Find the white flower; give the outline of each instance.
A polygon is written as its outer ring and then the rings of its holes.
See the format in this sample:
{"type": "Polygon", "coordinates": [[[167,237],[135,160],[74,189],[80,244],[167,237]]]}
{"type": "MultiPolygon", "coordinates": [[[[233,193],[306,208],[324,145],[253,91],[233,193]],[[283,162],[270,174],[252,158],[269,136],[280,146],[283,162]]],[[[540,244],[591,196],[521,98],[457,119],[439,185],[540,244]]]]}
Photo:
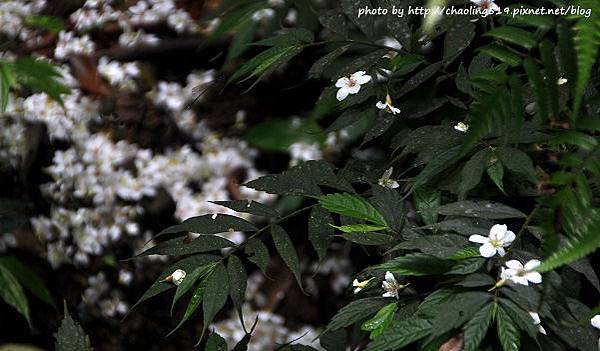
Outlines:
{"type": "Polygon", "coordinates": [[[348,77],[343,77],[338,79],[335,85],[339,89],[336,95],[337,101],[342,101],[349,95],[359,93],[361,85],[365,84],[371,81],[371,76],[365,74],[365,71],[359,71],[352,74],[348,77]]]}
{"type": "Polygon", "coordinates": [[[382,283],[382,287],[386,292],[381,296],[384,297],[394,297],[399,298],[398,291],[404,288],[408,285],[403,285],[397,282],[397,281],[394,276],[391,272],[387,271],[385,274],[385,279],[382,283]]]}
{"type": "Polygon", "coordinates": [[[383,187],[387,187],[393,189],[398,188],[399,186],[398,182],[390,178],[393,172],[393,167],[390,167],[389,169],[385,171],[381,178],[379,179],[378,184],[383,187]]]}
{"type": "Polygon", "coordinates": [[[455,130],[465,133],[469,129],[469,125],[466,124],[462,122],[458,122],[454,127],[455,130]]]}
{"type": "Polygon", "coordinates": [[[383,110],[394,115],[400,113],[400,109],[395,107],[392,105],[392,101],[390,96],[389,93],[386,97],[386,101],[385,102],[381,101],[376,102],[376,107],[381,110],[383,110]]]}
{"type": "Polygon", "coordinates": [[[183,281],[186,276],[186,272],[184,270],[178,269],[177,269],[168,277],[164,280],[172,282],[174,285],[179,286],[183,281]]]}
{"type": "Polygon", "coordinates": [[[534,325],[537,325],[541,334],[547,335],[547,333],[545,329],[541,326],[541,320],[538,313],[530,311],[529,310],[528,314],[532,317],[534,325]]]}
{"type": "Polygon", "coordinates": [[[275,13],[274,9],[268,8],[263,8],[265,9],[258,10],[253,13],[251,17],[254,22],[263,22],[268,20],[274,17],[275,13]]]}
{"type": "Polygon", "coordinates": [[[557,81],[557,85],[562,85],[568,82],[569,81],[565,78],[559,78],[557,81]]]}
{"type": "Polygon", "coordinates": [[[504,256],[506,252],[504,248],[510,246],[515,239],[515,235],[512,231],[508,231],[506,225],[495,224],[490,230],[489,236],[485,237],[481,235],[472,235],[469,237],[469,241],[481,244],[484,244],[479,249],[481,256],[488,258],[494,256],[497,252],[500,256],[504,256]]]}
{"type": "Polygon", "coordinates": [[[498,5],[494,3],[494,0],[471,0],[471,2],[479,7],[483,14],[487,15],[490,14],[501,11],[499,6],[498,5]]]}
{"type": "Polygon", "coordinates": [[[600,314],[597,314],[599,315],[595,315],[592,319],[591,317],[591,325],[596,328],[599,329],[600,329],[600,314]]]}
{"type": "Polygon", "coordinates": [[[536,267],[540,265],[540,260],[532,260],[528,261],[525,265],[516,260],[510,260],[505,263],[506,267],[502,267],[500,275],[502,279],[507,279],[517,284],[529,285],[529,282],[537,284],[542,282],[542,277],[540,273],[533,271],[536,267]]]}
{"type": "Polygon", "coordinates": [[[355,278],[352,284],[354,288],[354,294],[356,294],[366,287],[373,278],[360,282],[356,279],[355,278]]]}

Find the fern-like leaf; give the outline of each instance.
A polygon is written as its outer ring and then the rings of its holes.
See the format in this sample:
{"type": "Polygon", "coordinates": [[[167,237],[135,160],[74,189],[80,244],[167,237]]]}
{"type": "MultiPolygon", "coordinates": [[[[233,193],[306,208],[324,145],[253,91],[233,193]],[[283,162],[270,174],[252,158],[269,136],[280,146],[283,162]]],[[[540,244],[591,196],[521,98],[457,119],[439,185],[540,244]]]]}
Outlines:
{"type": "Polygon", "coordinates": [[[587,18],[584,17],[579,19],[575,26],[575,34],[574,41],[578,62],[577,75],[577,79],[575,87],[575,95],[573,104],[574,118],[578,116],[586,84],[590,76],[592,68],[596,60],[597,49],[600,43],[600,3],[596,0],[579,0],[577,4],[583,8],[591,10],[591,15],[587,18]]]}

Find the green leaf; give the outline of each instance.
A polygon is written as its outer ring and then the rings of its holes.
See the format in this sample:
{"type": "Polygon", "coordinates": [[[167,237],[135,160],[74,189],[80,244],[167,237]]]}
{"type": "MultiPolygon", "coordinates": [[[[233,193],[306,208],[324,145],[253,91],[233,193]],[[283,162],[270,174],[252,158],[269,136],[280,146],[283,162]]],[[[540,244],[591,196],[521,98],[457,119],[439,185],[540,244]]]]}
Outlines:
{"type": "Polygon", "coordinates": [[[375,121],[374,125],[369,129],[365,135],[360,147],[384,134],[385,132],[389,130],[397,119],[394,115],[386,112],[380,112],[378,116],[375,121]]]}
{"type": "Polygon", "coordinates": [[[279,217],[280,215],[276,210],[269,207],[261,203],[257,202],[253,200],[232,200],[230,201],[211,201],[212,203],[220,205],[231,209],[238,212],[245,213],[249,213],[257,216],[270,217],[279,217]]]}
{"type": "MultiPolygon", "coordinates": [[[[535,95],[536,103],[536,107],[540,116],[542,117],[542,121],[547,121],[549,114],[549,94],[547,88],[546,83],[540,72],[540,68],[530,56],[524,60],[523,65],[525,69],[530,83],[533,89],[535,95]]],[[[556,80],[549,83],[556,85],[556,80]]]]}
{"type": "Polygon", "coordinates": [[[92,351],[92,349],[89,338],[85,333],[81,326],[74,321],[68,312],[66,302],[64,302],[64,317],[56,334],[54,334],[56,340],[55,343],[55,351],[92,351]]]}
{"type": "Polygon", "coordinates": [[[438,62],[428,66],[422,70],[417,73],[405,82],[399,91],[398,97],[402,96],[418,87],[419,86],[434,75],[442,66],[442,62],[438,62]]]}
{"type": "Polygon", "coordinates": [[[507,64],[514,67],[519,66],[521,62],[521,56],[501,46],[494,44],[489,45],[478,48],[480,52],[507,64]]]}
{"type": "Polygon", "coordinates": [[[424,319],[414,318],[411,318],[400,321],[395,321],[375,340],[370,342],[367,346],[366,351],[376,351],[399,350],[405,346],[430,334],[432,326],[430,321],[424,319]]]}
{"type": "Polygon", "coordinates": [[[285,47],[301,43],[312,43],[314,40],[314,36],[312,32],[304,28],[291,28],[283,31],[277,35],[272,37],[261,40],[254,43],[251,45],[268,46],[280,46],[285,47]]]}
{"type": "Polygon", "coordinates": [[[331,225],[330,223],[330,226],[339,230],[345,233],[362,233],[378,231],[390,229],[386,226],[382,226],[363,224],[355,224],[339,226],[331,225]]]}
{"type": "Polygon", "coordinates": [[[206,288],[204,292],[203,307],[203,334],[210,324],[217,313],[225,304],[229,291],[229,282],[227,270],[223,264],[219,263],[215,268],[212,274],[206,278],[206,288]]]}
{"type": "Polygon", "coordinates": [[[260,123],[252,127],[245,136],[245,139],[252,145],[266,151],[288,152],[291,145],[298,142],[315,143],[319,145],[324,141],[324,135],[320,127],[315,121],[305,118],[291,117],[293,118],[271,120],[260,123]]]}
{"type": "Polygon", "coordinates": [[[597,51],[600,40],[600,6],[596,0],[580,0],[575,3],[583,8],[589,9],[592,12],[589,18],[580,17],[574,27],[575,35],[574,39],[575,49],[577,56],[577,79],[574,90],[573,115],[575,118],[578,116],[586,85],[592,71],[592,67],[596,61],[597,51]]]}
{"type": "Polygon", "coordinates": [[[309,78],[318,78],[323,76],[324,71],[328,69],[332,64],[336,60],[341,56],[348,51],[351,45],[343,45],[330,52],[316,61],[311,67],[308,74],[309,78]]]}
{"type": "Polygon", "coordinates": [[[68,94],[71,90],[58,81],[62,74],[51,64],[46,61],[29,57],[17,59],[12,65],[15,79],[22,84],[34,90],[45,92],[53,99],[62,105],[62,101],[61,94],[68,94]]]}
{"type": "Polygon", "coordinates": [[[560,111],[559,86],[557,83],[559,78],[562,78],[559,75],[557,60],[555,53],[554,46],[547,38],[541,42],[539,47],[545,73],[546,81],[547,82],[546,87],[548,94],[548,98],[552,113],[551,116],[551,120],[557,120],[560,111]]]}
{"type": "Polygon", "coordinates": [[[353,324],[366,319],[375,314],[376,311],[389,303],[390,299],[379,297],[370,297],[353,301],[339,310],[329,323],[323,333],[324,334],[329,331],[333,331],[347,327],[353,324]]]}
{"type": "Polygon", "coordinates": [[[519,331],[511,318],[502,307],[498,306],[496,312],[496,320],[498,336],[504,351],[518,351],[520,346],[520,335],[519,331]]]}
{"type": "Polygon", "coordinates": [[[394,251],[398,249],[417,249],[424,253],[438,257],[444,258],[450,256],[464,247],[467,243],[467,239],[462,236],[451,234],[443,234],[441,235],[425,235],[408,239],[395,246],[391,251],[394,251]]]}
{"type": "Polygon", "coordinates": [[[359,10],[368,7],[372,6],[370,0],[340,0],[340,4],[341,8],[346,15],[353,23],[357,25],[360,30],[370,39],[374,39],[374,31],[375,27],[374,22],[374,16],[363,15],[359,17],[358,14],[359,10]]]}
{"type": "Polygon", "coordinates": [[[444,47],[443,60],[446,67],[464,51],[475,37],[475,25],[471,23],[468,16],[460,16],[455,22],[454,24],[447,32],[444,39],[444,47]]]}
{"type": "Polygon", "coordinates": [[[536,270],[539,272],[546,272],[564,265],[578,260],[590,254],[600,247],[600,221],[600,217],[597,211],[591,211],[586,216],[582,216],[583,219],[577,223],[577,229],[566,242],[561,244],[550,256],[543,260],[541,264],[536,270]]]}
{"type": "Polygon", "coordinates": [[[504,193],[505,193],[505,191],[503,185],[504,168],[501,162],[494,162],[493,164],[488,167],[487,167],[486,171],[488,175],[500,190],[504,193]]]}
{"type": "Polygon", "coordinates": [[[248,255],[248,259],[255,264],[265,273],[266,273],[267,268],[270,257],[268,250],[262,241],[258,239],[252,239],[247,242],[245,249],[245,253],[248,255]]]}
{"type": "Polygon", "coordinates": [[[165,337],[169,337],[171,335],[181,327],[193,314],[197,309],[204,296],[208,279],[207,277],[206,279],[202,280],[200,284],[196,288],[189,301],[183,316],[182,318],[175,328],[168,333],[165,337]]]}
{"type": "Polygon", "coordinates": [[[532,49],[536,44],[535,36],[527,31],[520,28],[507,26],[499,26],[490,30],[483,35],[486,36],[490,36],[497,39],[513,44],[520,46],[526,49],[532,49]]]}
{"type": "Polygon", "coordinates": [[[187,237],[183,238],[179,237],[162,242],[153,247],[146,250],[135,257],[142,257],[156,254],[160,255],[179,256],[197,253],[207,252],[235,246],[235,243],[216,235],[201,235],[189,242],[187,237]]]}
{"type": "Polygon", "coordinates": [[[308,221],[308,238],[318,254],[319,260],[321,262],[325,259],[328,248],[331,242],[331,237],[334,233],[334,230],[328,225],[333,222],[333,220],[330,214],[320,206],[315,206],[311,211],[308,221]]]}
{"type": "Polygon", "coordinates": [[[9,94],[11,87],[13,87],[15,83],[15,79],[14,74],[11,69],[9,65],[2,61],[0,61],[0,113],[4,113],[8,104],[9,94]]]}
{"type": "Polygon", "coordinates": [[[438,213],[447,216],[460,216],[480,218],[493,219],[520,218],[524,218],[527,216],[520,211],[500,203],[489,201],[461,201],[444,205],[443,205],[438,208],[438,213]]]}
{"type": "Polygon", "coordinates": [[[455,263],[451,270],[450,270],[444,274],[453,274],[460,275],[469,274],[474,272],[480,269],[485,264],[486,260],[481,257],[474,257],[472,258],[468,258],[462,259],[455,263]]]}
{"type": "Polygon", "coordinates": [[[481,342],[484,338],[490,325],[493,315],[493,304],[488,304],[477,312],[475,314],[464,326],[464,351],[473,351],[477,350],[481,342]]]}
{"type": "Polygon", "coordinates": [[[324,132],[329,133],[341,130],[345,128],[353,125],[361,120],[366,119],[370,121],[375,119],[375,109],[370,105],[360,105],[362,106],[346,109],[324,132]]]}
{"type": "Polygon", "coordinates": [[[204,350],[205,351],[227,351],[227,345],[225,339],[215,332],[212,332],[207,340],[204,350]]]}
{"type": "Polygon", "coordinates": [[[415,276],[433,275],[446,273],[447,271],[451,269],[454,263],[450,260],[439,258],[431,255],[419,253],[414,253],[399,257],[373,267],[375,269],[383,271],[389,271],[398,275],[415,276]]]}
{"type": "Polygon", "coordinates": [[[172,302],[171,309],[171,313],[176,302],[195,285],[196,281],[210,274],[215,267],[216,263],[212,262],[199,267],[196,267],[193,271],[186,274],[186,276],[181,283],[177,288],[172,302]]]}
{"type": "Polygon", "coordinates": [[[433,337],[442,335],[461,326],[474,318],[474,315],[492,300],[492,295],[488,293],[480,291],[468,291],[464,292],[456,291],[444,301],[438,307],[437,313],[433,316],[432,327],[432,335],[433,337]]]}
{"type": "Polygon", "coordinates": [[[427,163],[425,167],[414,180],[412,191],[420,187],[428,182],[433,178],[457,162],[460,157],[461,146],[459,145],[441,151],[429,162],[427,163]]]}
{"type": "Polygon", "coordinates": [[[29,267],[23,264],[14,257],[10,256],[5,257],[0,257],[0,264],[10,271],[17,280],[21,286],[44,302],[53,307],[56,308],[54,300],[44,283],[37,273],[29,267]]]}
{"type": "Polygon", "coordinates": [[[202,234],[214,234],[223,233],[231,231],[256,231],[257,229],[253,224],[241,218],[224,214],[220,214],[214,215],[209,214],[190,218],[189,218],[180,224],[174,225],[162,230],[159,234],[154,237],[155,239],[169,234],[183,234],[187,232],[202,234]]]}
{"type": "Polygon", "coordinates": [[[461,175],[461,180],[459,188],[459,198],[464,199],[468,191],[476,187],[480,182],[484,171],[487,165],[487,159],[489,155],[489,149],[483,149],[478,152],[472,156],[470,160],[466,162],[462,170],[461,175]]]}
{"type": "Polygon", "coordinates": [[[469,288],[476,287],[482,287],[486,286],[490,287],[495,285],[496,281],[492,277],[487,274],[479,273],[475,273],[467,276],[460,282],[456,285],[469,288]]]}
{"type": "Polygon", "coordinates": [[[374,317],[366,321],[361,325],[361,329],[365,331],[370,331],[370,339],[376,339],[390,324],[393,321],[395,313],[398,308],[398,302],[393,302],[388,305],[383,307],[378,311],[374,317]]]}
{"type": "Polygon", "coordinates": [[[496,154],[504,166],[509,170],[517,174],[521,175],[534,184],[538,182],[537,174],[531,158],[525,153],[517,149],[509,147],[500,147],[495,150],[496,154]]]}
{"type": "Polygon", "coordinates": [[[281,174],[264,176],[246,183],[245,186],[261,191],[274,194],[287,195],[317,196],[322,195],[319,185],[326,186],[343,191],[349,192],[353,192],[352,186],[346,181],[335,175],[333,166],[326,162],[322,161],[305,161],[285,171],[281,174]]]}
{"type": "Polygon", "coordinates": [[[226,64],[230,63],[234,60],[242,55],[249,47],[250,42],[253,40],[256,30],[257,26],[255,22],[247,20],[239,24],[239,29],[231,41],[228,49],[227,56],[225,60],[226,64]]]}
{"type": "Polygon", "coordinates": [[[31,321],[29,312],[29,308],[26,295],[25,294],[22,287],[10,271],[2,264],[0,264],[0,297],[8,304],[16,309],[20,314],[24,316],[31,327],[31,321]]]}
{"type": "Polygon", "coordinates": [[[250,78],[268,74],[275,70],[278,66],[289,60],[302,51],[303,47],[302,45],[297,44],[285,47],[276,46],[262,52],[243,64],[232,76],[229,80],[230,82],[239,80],[244,77],[247,79],[250,78]]]}
{"type": "Polygon", "coordinates": [[[322,207],[330,212],[362,220],[368,221],[372,223],[387,227],[387,223],[382,215],[374,206],[361,196],[345,193],[337,193],[319,197],[319,202],[322,207]]]}
{"type": "Polygon", "coordinates": [[[245,269],[242,263],[238,257],[234,255],[231,255],[228,260],[227,271],[228,271],[229,283],[230,290],[229,293],[233,302],[234,306],[237,310],[239,314],[240,318],[243,324],[243,319],[241,313],[241,307],[243,303],[245,295],[247,284],[247,274],[245,269]]]}
{"type": "Polygon", "coordinates": [[[392,236],[380,233],[366,232],[361,233],[355,232],[350,233],[346,233],[338,235],[349,241],[362,245],[389,245],[394,241],[394,237],[392,236]]]}
{"type": "Polygon", "coordinates": [[[299,259],[292,242],[288,235],[283,228],[277,225],[273,225],[271,229],[271,233],[275,246],[281,257],[287,266],[291,271],[296,279],[297,282],[302,290],[302,283],[301,276],[299,259]]]}
{"type": "Polygon", "coordinates": [[[165,281],[166,277],[172,274],[175,270],[180,269],[186,272],[191,272],[196,268],[219,259],[221,257],[214,255],[197,255],[195,256],[187,257],[172,264],[168,268],[164,270],[158,278],[135,304],[133,305],[128,313],[141,303],[159,294],[175,287],[174,284],[165,281]]]}
{"type": "Polygon", "coordinates": [[[64,30],[64,25],[61,19],[57,17],[52,16],[36,15],[30,15],[25,17],[25,23],[27,26],[44,29],[54,33],[58,33],[64,30]]]}

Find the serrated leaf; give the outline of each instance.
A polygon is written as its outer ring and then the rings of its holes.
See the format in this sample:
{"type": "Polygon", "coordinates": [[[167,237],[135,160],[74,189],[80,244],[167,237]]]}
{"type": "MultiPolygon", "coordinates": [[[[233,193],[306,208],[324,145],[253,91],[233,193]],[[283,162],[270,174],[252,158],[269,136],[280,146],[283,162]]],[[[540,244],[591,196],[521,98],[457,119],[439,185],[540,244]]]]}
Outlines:
{"type": "Polygon", "coordinates": [[[372,223],[387,227],[387,224],[384,218],[374,206],[365,199],[360,196],[346,193],[337,193],[319,197],[319,202],[322,207],[330,212],[362,220],[368,221],[372,223]]]}
{"type": "Polygon", "coordinates": [[[428,66],[422,70],[417,73],[405,82],[399,90],[398,98],[399,97],[413,90],[419,86],[434,75],[442,66],[442,62],[438,62],[428,66]]]}
{"type": "Polygon", "coordinates": [[[331,242],[331,237],[334,233],[334,230],[328,225],[334,222],[330,214],[320,206],[315,206],[311,211],[308,221],[308,238],[318,254],[319,260],[321,262],[325,259],[328,248],[331,242]]]}
{"type": "Polygon", "coordinates": [[[240,80],[245,77],[246,79],[268,74],[276,69],[282,63],[289,60],[302,51],[303,46],[298,44],[285,47],[276,46],[262,52],[243,64],[232,76],[229,80],[229,82],[240,80]]]}
{"type": "Polygon", "coordinates": [[[243,303],[245,295],[247,284],[247,274],[245,269],[242,263],[238,257],[234,255],[231,255],[228,260],[227,269],[229,280],[229,285],[230,289],[229,294],[234,305],[240,315],[240,319],[243,323],[243,321],[241,314],[241,307],[243,303]]]}
{"type": "Polygon", "coordinates": [[[493,219],[520,218],[524,218],[527,216],[520,211],[500,203],[489,201],[461,201],[444,205],[443,205],[438,208],[438,213],[447,216],[459,216],[480,218],[493,219]]]}
{"type": "Polygon", "coordinates": [[[280,46],[285,47],[300,43],[312,43],[314,40],[314,34],[310,31],[304,28],[289,28],[279,33],[275,36],[268,38],[252,43],[252,45],[265,46],[280,46]]]}
{"type": "Polygon", "coordinates": [[[247,242],[245,249],[245,253],[248,255],[248,259],[255,264],[264,272],[266,272],[270,257],[268,250],[262,241],[258,239],[252,239],[247,242]]]}
{"type": "Polygon", "coordinates": [[[256,231],[257,229],[253,224],[241,218],[234,216],[223,214],[209,214],[190,218],[189,218],[180,224],[174,225],[162,230],[159,234],[154,237],[155,239],[169,234],[182,234],[189,232],[200,234],[214,234],[223,233],[231,231],[256,231]]]}
{"type": "Polygon", "coordinates": [[[347,52],[351,45],[343,45],[330,52],[316,61],[311,67],[308,74],[309,78],[318,78],[323,76],[324,71],[328,69],[334,61],[347,52]]]}
{"type": "Polygon", "coordinates": [[[414,253],[394,258],[391,260],[373,267],[375,270],[388,271],[399,275],[414,276],[418,276],[443,274],[450,270],[454,264],[452,260],[442,259],[431,255],[420,253],[414,253]]]}
{"type": "Polygon", "coordinates": [[[57,70],[55,66],[43,60],[31,57],[19,58],[11,65],[14,72],[14,76],[18,82],[36,91],[41,91],[46,93],[53,99],[62,105],[62,100],[61,95],[70,93],[70,89],[59,82],[58,78],[61,78],[61,73],[57,70]]]}
{"type": "Polygon", "coordinates": [[[210,274],[215,266],[215,262],[211,263],[208,263],[199,267],[197,267],[192,271],[187,273],[180,285],[178,285],[174,296],[172,302],[171,309],[171,313],[172,313],[175,303],[194,286],[197,280],[202,278],[210,274]]]}
{"type": "Polygon", "coordinates": [[[92,349],[89,338],[85,333],[81,326],[74,321],[69,314],[67,309],[66,302],[64,302],[64,317],[56,334],[54,334],[56,340],[55,343],[55,347],[56,351],[92,351],[92,349]]]}
{"type": "Polygon", "coordinates": [[[437,209],[441,202],[441,192],[437,189],[425,187],[421,187],[413,192],[414,203],[421,217],[426,224],[432,224],[436,223],[438,218],[437,209]]]}
{"type": "Polygon", "coordinates": [[[472,258],[468,258],[462,259],[455,263],[451,270],[450,270],[444,274],[453,274],[460,275],[469,274],[475,272],[481,268],[486,262],[484,258],[480,257],[474,257],[472,258]]]}
{"type": "Polygon", "coordinates": [[[507,26],[499,26],[490,30],[483,35],[486,36],[490,36],[503,41],[520,46],[526,49],[530,49],[534,47],[536,43],[535,37],[527,31],[520,28],[507,26]]]}
{"type": "Polygon", "coordinates": [[[500,190],[504,193],[505,193],[505,191],[503,185],[504,168],[501,162],[496,162],[486,168],[486,171],[488,175],[500,190]]]}
{"type": "Polygon", "coordinates": [[[502,307],[498,307],[496,311],[496,320],[498,336],[501,344],[504,351],[518,351],[520,346],[520,334],[516,326],[510,317],[502,307]]]}
{"type": "Polygon", "coordinates": [[[414,318],[410,318],[400,321],[395,321],[375,340],[370,342],[367,346],[366,351],[377,351],[398,350],[409,344],[422,338],[430,334],[432,326],[430,321],[424,319],[414,318]]]}
{"type": "Polygon", "coordinates": [[[281,174],[271,175],[264,176],[246,183],[245,186],[258,190],[276,194],[285,195],[317,196],[322,195],[319,185],[326,186],[343,191],[349,192],[353,192],[352,186],[346,181],[336,176],[333,166],[326,162],[322,161],[305,161],[287,170],[281,174]]]}
{"type": "Polygon", "coordinates": [[[287,266],[293,274],[297,282],[302,290],[302,283],[301,276],[299,259],[297,253],[293,244],[291,240],[288,235],[283,228],[277,225],[273,225],[271,229],[271,234],[277,250],[283,260],[287,266]]]}
{"type": "Polygon", "coordinates": [[[575,3],[583,8],[589,9],[591,13],[589,18],[580,17],[574,27],[575,35],[574,39],[575,51],[577,55],[577,79],[574,90],[573,112],[573,116],[577,118],[583,98],[586,85],[592,71],[592,67],[596,61],[598,45],[600,42],[600,6],[597,1],[591,0],[580,0],[575,3]]]}
{"type": "Polygon", "coordinates": [[[396,118],[393,114],[385,112],[380,112],[374,124],[367,132],[364,137],[360,147],[384,134],[384,133],[390,129],[396,120],[396,118]]]}
{"type": "Polygon", "coordinates": [[[341,231],[345,233],[362,233],[378,231],[390,229],[386,226],[382,226],[363,224],[355,224],[338,226],[332,225],[330,223],[330,226],[341,231]]]}
{"type": "Polygon", "coordinates": [[[256,31],[257,25],[254,21],[245,20],[238,25],[239,29],[231,41],[227,53],[225,64],[231,63],[234,60],[242,55],[249,47],[249,45],[253,39],[256,31]]]}
{"type": "Polygon", "coordinates": [[[433,317],[432,326],[432,336],[439,336],[461,326],[472,319],[473,317],[484,305],[489,304],[492,299],[492,295],[488,293],[480,291],[469,291],[463,292],[457,291],[452,295],[439,306],[438,313],[433,317]]]}
{"type": "Polygon", "coordinates": [[[481,273],[475,273],[467,276],[461,281],[456,285],[469,288],[476,287],[482,287],[486,286],[490,287],[495,285],[496,281],[492,277],[487,274],[481,273]]]}
{"type": "Polygon", "coordinates": [[[478,48],[480,52],[507,64],[514,67],[519,66],[522,60],[519,55],[501,46],[495,44],[491,44],[486,46],[478,48]]]}
{"type": "Polygon", "coordinates": [[[8,104],[10,88],[14,85],[15,81],[14,74],[12,70],[9,65],[2,61],[0,61],[0,113],[4,113],[8,104]]]}
{"type": "Polygon", "coordinates": [[[223,264],[219,262],[216,266],[211,275],[206,278],[206,287],[204,291],[203,308],[203,333],[208,327],[219,310],[225,305],[229,292],[229,282],[227,270],[223,264]]]}
{"type": "Polygon", "coordinates": [[[538,180],[537,174],[534,167],[533,162],[529,156],[525,153],[517,149],[509,147],[500,147],[495,150],[496,154],[504,166],[509,170],[515,173],[526,177],[526,179],[535,184],[538,180]]]}
{"type": "Polygon", "coordinates": [[[403,226],[404,220],[406,213],[405,205],[399,193],[395,190],[390,188],[377,185],[373,185],[372,188],[373,196],[370,201],[379,211],[381,213],[391,229],[397,232],[401,231],[403,226]]]}
{"type": "Polygon", "coordinates": [[[31,322],[27,298],[22,287],[12,273],[2,264],[0,264],[0,297],[8,304],[17,310],[27,321],[31,328],[31,322]]]}
{"type": "Polygon", "coordinates": [[[329,323],[323,333],[330,331],[334,331],[351,325],[358,322],[366,319],[375,314],[375,312],[384,306],[389,304],[390,300],[382,297],[370,297],[353,301],[339,310],[329,323]]]}
{"type": "Polygon", "coordinates": [[[475,36],[475,25],[471,23],[468,16],[461,16],[447,32],[444,39],[444,50],[443,57],[444,65],[447,66],[458,57],[457,56],[467,48],[475,36]]]}
{"type": "Polygon", "coordinates": [[[393,302],[388,305],[383,307],[376,313],[374,317],[364,322],[361,326],[362,330],[370,332],[370,339],[376,339],[390,324],[393,321],[395,313],[398,308],[398,302],[393,302]]]}
{"type": "Polygon", "coordinates": [[[487,160],[489,153],[489,149],[484,149],[479,151],[468,160],[462,170],[461,175],[461,180],[459,188],[459,198],[464,199],[468,191],[476,187],[481,181],[482,176],[487,164],[486,160],[487,160]]]}
{"type": "Polygon", "coordinates": [[[186,272],[192,272],[196,267],[204,265],[210,262],[214,262],[221,257],[214,255],[197,255],[195,256],[188,257],[172,264],[166,269],[161,274],[136,303],[130,308],[130,312],[137,306],[144,301],[170,289],[175,288],[175,285],[169,282],[164,281],[166,277],[172,274],[175,270],[180,269],[186,272]]]}
{"type": "Polygon", "coordinates": [[[344,14],[340,12],[338,8],[334,8],[336,9],[327,10],[319,13],[318,19],[323,27],[345,39],[348,33],[347,19],[344,14]]]}
{"type": "MultiPolygon", "coordinates": [[[[542,119],[542,121],[546,121],[548,119],[549,105],[550,103],[546,83],[540,72],[540,68],[530,56],[524,60],[523,65],[525,69],[530,83],[533,89],[535,95],[536,103],[536,107],[538,112],[542,119]]],[[[555,81],[549,83],[556,85],[555,81]]]]}
{"type": "Polygon", "coordinates": [[[426,254],[427,254],[442,258],[450,256],[464,247],[467,243],[467,239],[462,236],[451,234],[443,234],[441,235],[425,235],[406,240],[397,245],[390,251],[394,251],[400,249],[410,249],[412,250],[416,249],[426,254]]]}
{"type": "Polygon", "coordinates": [[[472,319],[467,322],[464,327],[464,345],[463,347],[464,351],[473,351],[477,350],[481,342],[485,337],[493,316],[493,312],[494,304],[488,304],[477,312],[472,319]]]}
{"type": "Polygon", "coordinates": [[[187,237],[183,238],[179,237],[162,242],[153,247],[146,250],[135,257],[142,257],[150,255],[160,255],[179,256],[197,253],[207,252],[235,246],[235,244],[231,241],[216,235],[201,235],[194,239],[189,241],[187,237]]]}
{"type": "Polygon", "coordinates": [[[359,9],[363,9],[366,7],[372,7],[370,0],[340,0],[340,6],[344,13],[353,23],[357,25],[362,32],[370,39],[373,39],[375,26],[374,23],[374,16],[358,16],[359,9]]]}
{"type": "Polygon", "coordinates": [[[230,201],[211,201],[211,202],[231,209],[238,212],[245,213],[249,213],[257,216],[270,217],[279,217],[280,215],[276,210],[271,208],[268,206],[253,200],[232,200],[230,201]]]}
{"type": "Polygon", "coordinates": [[[182,318],[175,328],[168,333],[165,337],[169,337],[171,335],[181,327],[193,314],[197,309],[203,300],[206,289],[207,282],[210,276],[202,281],[196,288],[189,301],[183,316],[182,318]]]}
{"type": "Polygon", "coordinates": [[[389,245],[394,241],[394,237],[386,234],[369,232],[361,232],[363,233],[356,232],[346,233],[338,235],[349,241],[362,245],[389,245]]]}

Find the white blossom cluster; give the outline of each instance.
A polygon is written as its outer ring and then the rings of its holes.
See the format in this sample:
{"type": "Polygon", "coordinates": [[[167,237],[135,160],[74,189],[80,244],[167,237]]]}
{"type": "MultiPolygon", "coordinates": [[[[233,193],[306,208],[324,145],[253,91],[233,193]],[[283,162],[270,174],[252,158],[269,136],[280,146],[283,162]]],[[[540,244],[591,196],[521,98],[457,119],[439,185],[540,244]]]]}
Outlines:
{"type": "Polygon", "coordinates": [[[21,1],[5,0],[0,3],[0,36],[5,36],[12,39],[28,40],[32,35],[34,31],[26,26],[26,17],[37,14],[45,7],[47,1],[45,0],[21,1]]]}

